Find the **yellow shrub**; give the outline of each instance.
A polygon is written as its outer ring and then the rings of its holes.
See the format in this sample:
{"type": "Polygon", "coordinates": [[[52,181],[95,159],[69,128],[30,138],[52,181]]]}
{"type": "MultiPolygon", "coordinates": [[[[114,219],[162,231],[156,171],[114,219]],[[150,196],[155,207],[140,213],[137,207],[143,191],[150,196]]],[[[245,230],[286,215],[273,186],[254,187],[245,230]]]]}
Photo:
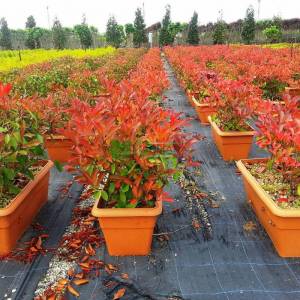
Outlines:
{"type": "Polygon", "coordinates": [[[19,55],[19,51],[0,51],[0,71],[7,71],[18,68],[21,68],[28,65],[42,62],[50,60],[56,58],[67,56],[77,57],[79,58],[89,56],[100,56],[112,53],[116,50],[111,47],[104,48],[88,49],[86,51],[82,49],[76,49],[54,50],[55,49],[47,50],[43,49],[29,50],[21,50],[21,56],[22,60],[20,61],[19,55]]]}

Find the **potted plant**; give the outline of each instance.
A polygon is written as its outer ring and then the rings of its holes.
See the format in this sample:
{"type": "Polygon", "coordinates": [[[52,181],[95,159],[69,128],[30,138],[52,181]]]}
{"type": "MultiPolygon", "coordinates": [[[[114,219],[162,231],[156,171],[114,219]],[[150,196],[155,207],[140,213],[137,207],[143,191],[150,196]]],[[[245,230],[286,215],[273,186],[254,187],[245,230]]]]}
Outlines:
{"type": "Polygon", "coordinates": [[[30,112],[24,109],[21,101],[8,98],[11,85],[0,85],[0,255],[6,255],[13,249],[16,243],[26,229],[31,223],[38,211],[47,200],[48,196],[48,190],[49,172],[53,163],[44,159],[43,138],[38,131],[38,123],[36,117],[30,112]]]}
{"type": "Polygon", "coordinates": [[[298,111],[297,104],[298,100],[294,98],[282,106],[280,104],[266,105],[266,113],[259,116],[257,123],[259,130],[257,144],[270,152],[271,157],[267,159],[240,160],[237,165],[242,174],[247,196],[258,218],[270,237],[279,255],[283,257],[300,257],[300,242],[299,238],[300,232],[300,117],[296,118],[294,113],[298,111]]]}
{"type": "Polygon", "coordinates": [[[212,93],[211,102],[216,108],[216,114],[209,117],[208,118],[212,128],[212,135],[218,149],[224,160],[238,160],[242,158],[247,158],[252,144],[253,137],[255,132],[253,128],[246,122],[248,117],[251,116],[260,101],[259,93],[257,88],[243,80],[233,80],[221,79],[215,84],[216,90],[212,93]]]}
{"type": "Polygon", "coordinates": [[[214,83],[218,82],[217,81],[217,76],[214,72],[208,71],[204,71],[197,75],[199,76],[198,77],[197,82],[198,82],[198,86],[200,86],[199,91],[192,96],[193,105],[195,108],[200,121],[203,125],[208,125],[209,123],[208,117],[215,114],[216,112],[216,106],[211,103],[211,99],[210,94],[211,96],[211,91],[214,87],[214,83]]]}
{"type": "Polygon", "coordinates": [[[157,217],[162,213],[162,200],[166,197],[163,189],[170,177],[178,178],[183,164],[181,159],[185,157],[185,163],[191,162],[191,147],[196,139],[183,133],[180,129],[186,124],[185,120],[180,119],[180,115],[163,109],[154,102],[143,97],[143,94],[136,93],[133,87],[130,92],[127,85],[127,96],[122,89],[117,97],[113,97],[93,107],[74,101],[74,110],[67,129],[63,130],[63,135],[72,140],[74,144],[73,156],[69,163],[68,170],[78,170],[81,174],[76,178],[81,182],[87,184],[91,193],[97,199],[91,213],[99,219],[100,226],[104,235],[110,255],[147,255],[150,251],[153,231],[157,217]]]}

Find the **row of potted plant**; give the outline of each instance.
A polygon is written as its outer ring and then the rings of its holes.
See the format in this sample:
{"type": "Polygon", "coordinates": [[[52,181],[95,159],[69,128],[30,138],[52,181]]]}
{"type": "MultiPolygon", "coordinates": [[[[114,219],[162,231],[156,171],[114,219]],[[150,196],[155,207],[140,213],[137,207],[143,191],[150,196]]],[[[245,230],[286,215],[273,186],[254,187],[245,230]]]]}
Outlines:
{"type": "Polygon", "coordinates": [[[38,117],[40,121],[41,132],[45,138],[46,148],[51,159],[57,163],[65,163],[69,158],[70,141],[58,134],[57,130],[64,127],[69,118],[67,110],[70,107],[72,99],[77,98],[92,105],[108,96],[107,86],[108,82],[117,82],[126,77],[130,70],[135,68],[145,51],[145,49],[122,49],[114,52],[113,55],[77,60],[73,58],[66,58],[28,67],[24,70],[20,71],[18,75],[14,77],[14,87],[11,93],[11,97],[22,98],[26,97],[26,103],[23,104],[38,117]],[[43,93],[47,96],[42,97],[43,93]],[[33,95],[28,97],[25,95],[33,95]]]}
{"type": "Polygon", "coordinates": [[[76,179],[88,187],[90,195],[95,197],[95,205],[92,212],[94,216],[98,217],[111,255],[146,255],[150,250],[153,230],[156,219],[162,210],[162,201],[168,197],[162,190],[171,177],[177,180],[184,165],[192,163],[192,145],[197,141],[194,137],[181,131],[187,122],[178,114],[160,107],[158,100],[168,83],[158,49],[151,49],[138,63],[135,71],[129,73],[129,78],[118,82],[103,76],[102,81],[108,93],[108,97],[101,97],[94,104],[75,98],[70,100],[70,107],[53,108],[51,96],[44,100],[45,114],[35,108],[41,104],[36,97],[20,98],[10,96],[11,86],[1,84],[0,89],[0,110],[2,123],[0,125],[0,158],[5,163],[0,165],[0,198],[3,204],[0,208],[0,255],[7,254],[15,245],[18,239],[47,198],[49,170],[54,163],[45,161],[44,146],[45,119],[51,113],[60,115],[65,114],[69,117],[59,127],[55,127],[55,132],[70,140],[70,159],[66,167],[67,171],[75,171],[77,175],[76,179]]]}
{"type": "MultiPolygon", "coordinates": [[[[180,74],[180,79],[186,77],[182,84],[188,82],[190,87],[196,86],[201,91],[205,91],[205,97],[207,104],[215,109],[208,118],[212,128],[212,136],[224,160],[239,160],[238,167],[243,175],[248,198],[261,222],[270,236],[280,256],[300,256],[298,237],[300,228],[300,172],[300,149],[299,145],[300,133],[300,96],[293,97],[282,95],[283,103],[263,100],[264,91],[250,80],[242,76],[238,78],[225,78],[224,73],[220,74],[216,71],[212,76],[207,69],[207,61],[197,63],[192,72],[187,70],[181,71],[178,63],[181,49],[176,53],[176,49],[165,49],[171,62],[177,65],[176,73],[180,74]],[[248,156],[254,134],[257,134],[257,144],[269,152],[271,156],[267,159],[245,160],[248,156]],[[185,74],[195,74],[200,71],[202,78],[194,83],[192,77],[185,74]],[[256,123],[257,132],[249,124],[250,119],[256,123]]],[[[193,59],[187,65],[193,66],[193,59]]],[[[293,90],[293,96],[297,91],[293,90]]],[[[237,68],[234,65],[231,69],[237,68]]]]}
{"type": "MultiPolygon", "coordinates": [[[[70,117],[67,111],[73,100],[71,95],[61,98],[58,103],[55,92],[51,91],[46,99],[37,95],[30,97],[18,97],[18,89],[13,90],[12,84],[0,84],[0,113],[1,117],[0,130],[0,242],[0,255],[6,254],[12,249],[19,238],[31,222],[33,218],[47,199],[48,189],[49,171],[53,165],[53,161],[48,161],[45,150],[47,146],[51,158],[51,147],[49,147],[49,135],[57,132],[58,128],[63,128],[70,117]]],[[[67,58],[39,65],[29,66],[27,70],[19,71],[24,77],[27,72],[29,77],[38,69],[52,71],[52,67],[64,68],[69,69],[71,65],[83,71],[87,63],[94,64],[94,69],[100,71],[98,62],[104,60],[100,58],[86,59],[77,61],[71,58],[67,58]]],[[[127,70],[129,65],[134,66],[144,50],[132,51],[126,50],[109,58],[114,62],[121,57],[127,57],[130,63],[123,62],[127,70]]],[[[65,144],[58,141],[55,156],[65,158],[65,144]]],[[[110,77],[115,73],[107,68],[110,77]]],[[[60,95],[67,92],[60,87],[61,91],[60,95]]],[[[67,145],[71,148],[71,141],[67,145]]],[[[35,92],[39,92],[38,87],[35,92]]],[[[57,88],[56,93],[60,92],[57,88]]]]}
{"type": "MultiPolygon", "coordinates": [[[[295,50],[291,55],[290,49],[273,49],[263,48],[256,46],[216,46],[186,47],[182,46],[175,49],[167,47],[165,51],[173,56],[180,56],[181,60],[181,68],[187,64],[194,68],[198,65],[203,70],[214,72],[227,79],[243,79],[259,87],[262,91],[263,98],[273,100],[277,100],[282,98],[282,93],[286,87],[294,87],[299,88],[299,71],[300,67],[299,58],[299,50],[295,50]]],[[[190,77],[189,68],[183,70],[187,77],[190,77]]],[[[178,64],[178,60],[174,63],[178,64]]]]}
{"type": "Polygon", "coordinates": [[[178,114],[161,107],[153,99],[162,92],[167,85],[167,78],[160,57],[159,49],[150,49],[128,80],[123,81],[118,88],[114,87],[110,90],[111,96],[94,107],[74,100],[71,117],[67,129],[62,130],[62,134],[70,139],[74,145],[71,158],[67,167],[69,171],[78,170],[80,174],[77,179],[90,187],[90,192],[97,200],[91,213],[97,217],[111,255],[145,255],[150,252],[153,231],[157,217],[162,213],[162,201],[168,196],[162,191],[170,178],[178,179],[184,165],[191,163],[192,145],[196,142],[195,138],[183,132],[182,127],[186,125],[186,121],[178,114]]]}

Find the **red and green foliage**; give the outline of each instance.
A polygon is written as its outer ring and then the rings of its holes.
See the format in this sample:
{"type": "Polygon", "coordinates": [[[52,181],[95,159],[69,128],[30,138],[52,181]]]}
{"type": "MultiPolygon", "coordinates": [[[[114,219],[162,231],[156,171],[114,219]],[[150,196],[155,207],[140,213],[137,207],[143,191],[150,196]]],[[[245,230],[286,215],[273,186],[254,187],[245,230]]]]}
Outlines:
{"type": "Polygon", "coordinates": [[[181,119],[179,114],[163,109],[150,99],[153,94],[161,93],[163,88],[162,82],[165,82],[165,77],[152,76],[147,73],[161,73],[163,69],[158,50],[151,50],[146,55],[136,71],[130,76],[129,80],[123,82],[118,86],[110,90],[111,96],[92,107],[87,104],[75,100],[70,110],[71,118],[67,129],[61,131],[62,134],[74,142],[73,157],[69,163],[69,170],[79,169],[81,173],[77,180],[90,186],[92,191],[96,197],[102,197],[104,207],[153,207],[156,200],[164,198],[163,188],[171,175],[176,179],[180,174],[180,167],[185,157],[186,162],[191,162],[191,149],[196,139],[182,132],[182,127],[186,125],[186,120],[181,119]],[[99,187],[106,177],[107,181],[103,191],[99,187]],[[144,78],[151,78],[152,82],[145,82],[144,78]]]}
{"type": "Polygon", "coordinates": [[[40,161],[44,158],[43,142],[43,138],[39,132],[39,122],[35,115],[31,112],[25,109],[21,101],[14,100],[9,98],[9,94],[11,89],[11,85],[4,85],[0,84],[0,208],[7,206],[11,201],[29,181],[33,178],[35,174],[40,168],[40,161]]]}
{"type": "Polygon", "coordinates": [[[298,205],[300,206],[300,118],[299,114],[300,106],[300,97],[296,97],[292,99],[285,99],[285,105],[281,105],[278,103],[265,102],[264,107],[265,114],[260,114],[257,121],[258,132],[257,143],[259,147],[266,149],[270,152],[271,156],[268,164],[268,168],[273,168],[282,174],[285,182],[289,183],[291,195],[293,195],[286,201],[299,201],[298,205]]]}

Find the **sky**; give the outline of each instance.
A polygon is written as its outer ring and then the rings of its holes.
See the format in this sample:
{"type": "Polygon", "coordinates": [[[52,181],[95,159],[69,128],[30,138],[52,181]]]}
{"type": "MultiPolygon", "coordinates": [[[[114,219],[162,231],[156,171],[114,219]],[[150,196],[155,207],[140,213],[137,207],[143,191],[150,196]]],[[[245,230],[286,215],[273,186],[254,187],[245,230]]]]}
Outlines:
{"type": "MultiPolygon", "coordinates": [[[[173,22],[188,22],[195,10],[199,15],[199,25],[215,22],[222,13],[225,22],[230,22],[235,21],[240,18],[244,18],[246,9],[250,4],[254,7],[256,14],[256,19],[258,12],[258,0],[155,0],[54,0],[0,0],[0,17],[6,17],[9,27],[15,29],[24,28],[26,19],[30,15],[34,16],[38,26],[48,28],[49,26],[47,8],[48,6],[50,24],[52,24],[54,17],[58,17],[63,26],[71,27],[81,22],[83,14],[86,14],[87,23],[98,28],[100,32],[105,32],[106,24],[109,16],[114,15],[119,23],[122,24],[133,22],[136,8],[144,6],[146,24],[149,26],[159,21],[163,18],[165,7],[167,4],[171,4],[171,17],[173,22]]],[[[300,17],[300,0],[260,0],[260,10],[259,19],[271,18],[275,15],[284,18],[293,18],[300,17]]]]}

